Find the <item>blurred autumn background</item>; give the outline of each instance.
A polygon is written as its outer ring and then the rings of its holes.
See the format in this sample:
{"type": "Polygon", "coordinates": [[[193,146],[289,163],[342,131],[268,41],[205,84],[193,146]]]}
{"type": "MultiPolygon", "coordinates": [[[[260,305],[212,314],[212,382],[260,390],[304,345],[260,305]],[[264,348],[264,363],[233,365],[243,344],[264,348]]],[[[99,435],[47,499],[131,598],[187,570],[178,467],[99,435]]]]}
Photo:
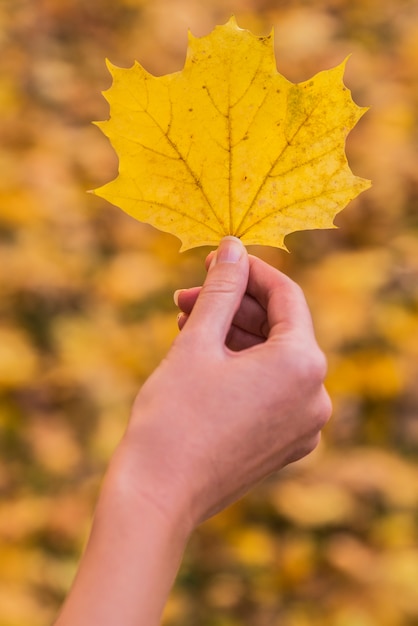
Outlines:
{"type": "Polygon", "coordinates": [[[90,122],[108,118],[108,107],[100,92],[111,85],[104,58],[126,68],[136,59],[155,75],[181,70],[185,57],[188,28],[200,37],[235,14],[239,25],[261,35],[274,28],[278,70],[296,83],[341,62],[350,53],[345,79],[358,105],[372,107],[350,135],[346,149],[355,174],[374,180],[372,186],[337,217],[338,230],[302,232],[286,238],[291,254],[266,247],[251,250],[301,282],[310,303],[319,340],[329,359],[328,386],[335,410],[320,447],[311,457],[271,478],[231,509],[203,525],[193,537],[164,617],[165,626],[413,626],[418,624],[418,136],[418,2],[401,0],[320,0],[314,1],[234,0],[0,0],[0,626],[40,626],[52,622],[70,586],[87,535],[102,474],[124,428],[136,390],[165,353],[177,332],[172,290],[202,283],[207,248],[179,254],[179,240],[139,223],[86,191],[116,177],[117,160],[105,137],[90,122]]]}

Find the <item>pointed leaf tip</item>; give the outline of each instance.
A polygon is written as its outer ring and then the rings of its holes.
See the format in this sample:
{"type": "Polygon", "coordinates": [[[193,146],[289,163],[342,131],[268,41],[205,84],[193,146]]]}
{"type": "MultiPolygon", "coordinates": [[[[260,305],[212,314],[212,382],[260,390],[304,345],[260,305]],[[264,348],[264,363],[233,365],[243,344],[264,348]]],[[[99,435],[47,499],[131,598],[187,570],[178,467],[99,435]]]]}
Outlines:
{"type": "Polygon", "coordinates": [[[308,81],[294,85],[276,71],[272,41],[273,31],[266,37],[248,36],[249,31],[238,28],[235,16],[231,16],[227,23],[217,27],[208,35],[198,38],[189,33],[188,59],[182,71],[150,80],[150,76],[137,61],[131,69],[122,69],[105,60],[111,74],[119,73],[109,90],[112,124],[105,123],[106,134],[117,151],[120,163],[118,177],[94,192],[138,219],[180,237],[182,250],[201,245],[217,245],[225,233],[237,236],[246,244],[274,245],[285,249],[284,237],[293,231],[316,228],[333,228],[333,217],[371,183],[352,175],[345,154],[345,137],[368,107],[357,107],[342,87],[341,80],[348,57],[337,67],[318,74],[308,81]]]}

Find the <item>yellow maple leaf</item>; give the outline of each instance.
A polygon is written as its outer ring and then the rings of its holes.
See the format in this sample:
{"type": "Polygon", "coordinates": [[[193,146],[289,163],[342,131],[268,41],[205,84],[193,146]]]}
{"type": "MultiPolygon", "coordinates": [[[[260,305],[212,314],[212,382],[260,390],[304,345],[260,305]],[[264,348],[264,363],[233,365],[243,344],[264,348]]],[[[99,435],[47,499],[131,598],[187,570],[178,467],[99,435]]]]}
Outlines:
{"type": "Polygon", "coordinates": [[[225,25],[217,26],[211,34],[198,39],[190,35],[186,61],[183,71],[159,77],[152,76],[137,61],[131,69],[123,69],[107,64],[114,80],[112,86],[105,94],[110,106],[111,119],[97,124],[109,138],[119,157],[119,175],[115,180],[94,191],[136,218],[180,237],[183,250],[200,245],[217,245],[224,235],[235,235],[245,243],[271,245],[285,248],[284,237],[293,231],[317,228],[332,228],[335,215],[355,196],[370,186],[370,181],[352,175],[345,154],[345,140],[348,133],[367,109],[356,106],[343,82],[345,62],[333,69],[319,73],[310,80],[299,84],[293,84],[276,71],[272,35],[259,37],[238,27],[232,17],[225,25]]]}

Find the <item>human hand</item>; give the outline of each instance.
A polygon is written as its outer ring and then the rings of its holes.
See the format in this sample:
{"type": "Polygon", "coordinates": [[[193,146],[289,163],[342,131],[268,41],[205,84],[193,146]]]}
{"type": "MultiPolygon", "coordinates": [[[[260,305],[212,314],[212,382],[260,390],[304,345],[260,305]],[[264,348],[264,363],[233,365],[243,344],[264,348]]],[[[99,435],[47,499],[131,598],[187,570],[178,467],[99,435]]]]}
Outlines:
{"type": "MultiPolygon", "coordinates": [[[[253,294],[254,277],[250,274],[247,289],[241,301],[232,321],[231,326],[227,334],[225,342],[226,346],[232,350],[237,351],[245,349],[263,342],[268,338],[269,332],[269,324],[266,310],[253,294]]],[[[202,289],[201,286],[187,289],[177,290],[174,295],[175,304],[180,308],[180,313],[177,320],[179,329],[183,329],[198,297],[202,289]]],[[[211,251],[206,260],[206,268],[209,269],[211,263],[216,253],[211,251]]],[[[249,257],[250,269],[252,264],[259,264],[262,262],[255,257],[249,257]]]]}
{"type": "Polygon", "coordinates": [[[124,466],[132,493],[151,502],[168,517],[181,517],[191,530],[199,523],[236,500],[264,477],[311,452],[318,443],[321,430],[330,416],[330,402],[323,385],[326,368],[325,359],[315,340],[310,314],[301,289],[289,278],[257,258],[249,256],[239,240],[227,236],[211,261],[204,287],[178,292],[178,303],[183,312],[179,324],[182,330],[165,359],[146,382],[137,396],[127,431],[116,456],[119,469],[124,466]]]}
{"type": "Polygon", "coordinates": [[[147,381],[137,396],[126,433],[112,458],[98,501],[92,530],[71,591],[56,622],[56,626],[123,623],[127,626],[143,623],[153,626],[160,624],[163,607],[179,566],[189,535],[197,524],[234,501],[265,476],[308,453],[317,445],[320,432],[330,414],[330,401],[323,386],[325,360],[315,341],[310,315],[300,288],[288,278],[255,257],[250,257],[239,240],[230,237],[223,240],[215,256],[210,257],[207,279],[201,289],[181,291],[178,295],[179,306],[183,311],[179,324],[182,330],[165,359],[147,381]]]}

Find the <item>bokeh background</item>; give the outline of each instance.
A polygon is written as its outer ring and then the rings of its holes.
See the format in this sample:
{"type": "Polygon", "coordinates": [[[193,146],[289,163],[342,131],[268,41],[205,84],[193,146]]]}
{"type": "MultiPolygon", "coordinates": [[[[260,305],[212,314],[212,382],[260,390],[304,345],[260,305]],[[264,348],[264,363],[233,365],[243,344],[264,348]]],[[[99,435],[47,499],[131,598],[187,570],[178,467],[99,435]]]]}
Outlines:
{"type": "Polygon", "coordinates": [[[38,626],[51,623],[69,588],[89,529],[101,477],[125,426],[135,392],[166,351],[177,332],[172,291],[202,283],[207,248],[178,254],[179,240],[137,222],[107,203],[85,192],[115,177],[118,162],[107,140],[90,121],[108,118],[108,107],[100,92],[111,85],[104,58],[126,68],[136,59],[155,75],[180,70],[184,62],[188,29],[200,37],[235,14],[239,25],[261,35],[274,28],[278,70],[293,82],[302,81],[350,56],[345,79],[359,105],[372,107],[350,136],[346,147],[354,173],[373,180],[373,186],[337,217],[338,230],[297,233],[286,238],[291,253],[261,247],[252,250],[302,284],[311,307],[319,341],[329,359],[328,385],[335,413],[315,454],[264,483],[236,505],[203,525],[192,539],[164,617],[165,626],[411,626],[418,625],[418,127],[418,5],[416,0],[287,0],[0,0],[0,626],[38,626]]]}

